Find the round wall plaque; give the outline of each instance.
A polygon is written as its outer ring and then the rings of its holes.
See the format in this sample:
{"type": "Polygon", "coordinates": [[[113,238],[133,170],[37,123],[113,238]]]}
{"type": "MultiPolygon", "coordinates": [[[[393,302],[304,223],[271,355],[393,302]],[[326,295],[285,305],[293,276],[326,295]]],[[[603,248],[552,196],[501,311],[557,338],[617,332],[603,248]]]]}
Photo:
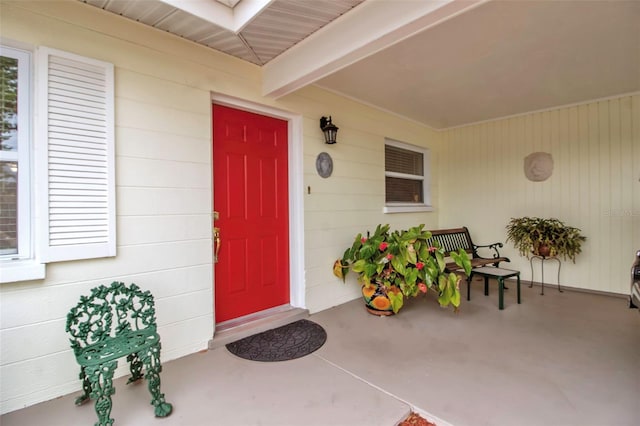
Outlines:
{"type": "Polygon", "coordinates": [[[333,162],[331,157],[327,152],[322,152],[317,156],[316,163],[316,168],[319,175],[324,178],[328,178],[332,174],[333,166],[333,162]]]}
{"type": "Polygon", "coordinates": [[[535,182],[541,182],[547,180],[552,174],[554,165],[552,156],[550,153],[540,152],[534,152],[525,157],[524,162],[524,173],[528,180],[535,182]]]}

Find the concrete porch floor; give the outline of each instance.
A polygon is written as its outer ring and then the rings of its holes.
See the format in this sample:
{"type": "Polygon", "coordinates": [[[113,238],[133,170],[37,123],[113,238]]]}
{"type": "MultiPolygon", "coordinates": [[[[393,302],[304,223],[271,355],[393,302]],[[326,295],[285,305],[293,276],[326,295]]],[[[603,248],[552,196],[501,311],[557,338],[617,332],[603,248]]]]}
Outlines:
{"type": "MultiPolygon", "coordinates": [[[[516,305],[515,282],[508,282],[503,312],[497,309],[497,285],[492,280],[490,297],[483,296],[482,282],[474,281],[469,303],[463,288],[463,302],[459,314],[439,308],[432,294],[409,301],[397,317],[376,317],[366,313],[359,299],[309,316],[327,330],[327,343],[313,354],[296,360],[277,363],[252,362],[237,358],[221,347],[165,363],[161,379],[166,399],[175,406],[169,418],[155,419],[145,383],[125,386],[126,377],[116,380],[112,414],[116,425],[192,426],[207,425],[240,426],[251,425],[394,426],[414,408],[440,426],[518,425],[634,426],[640,424],[640,312],[629,309],[624,298],[569,291],[560,294],[554,286],[548,286],[541,297],[539,287],[522,286],[522,305],[516,305]]],[[[73,394],[0,416],[0,425],[90,425],[96,421],[93,403],[75,407],[73,394]]]]}

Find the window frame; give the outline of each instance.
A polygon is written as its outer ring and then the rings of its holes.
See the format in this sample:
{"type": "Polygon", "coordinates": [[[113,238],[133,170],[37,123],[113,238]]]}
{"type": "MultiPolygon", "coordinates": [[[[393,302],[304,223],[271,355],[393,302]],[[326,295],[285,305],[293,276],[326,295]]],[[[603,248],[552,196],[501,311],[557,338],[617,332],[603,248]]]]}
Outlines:
{"type": "Polygon", "coordinates": [[[433,207],[431,203],[431,192],[430,187],[431,183],[430,174],[431,161],[429,149],[388,138],[385,138],[385,146],[391,146],[418,153],[423,155],[423,176],[393,172],[386,171],[386,153],[385,156],[385,165],[384,169],[385,183],[385,204],[383,208],[383,213],[397,213],[418,212],[433,211],[433,207]],[[422,181],[423,198],[423,202],[386,202],[386,177],[392,177],[404,179],[418,180],[422,181]]]}
{"type": "MultiPolygon", "coordinates": [[[[2,52],[24,51],[29,57],[28,64],[23,61],[21,74],[28,74],[28,90],[19,89],[19,103],[29,106],[25,113],[18,109],[19,130],[26,129],[26,134],[19,133],[19,137],[24,139],[27,149],[19,149],[18,194],[23,189],[29,192],[18,200],[29,204],[19,205],[18,220],[19,256],[14,253],[0,256],[0,283],[45,279],[45,264],[51,262],[99,258],[116,256],[115,163],[114,64],[42,46],[36,47],[0,37],[2,52]],[[69,143],[77,142],[78,133],[51,134],[62,121],[64,128],[85,129],[87,114],[64,114],[60,109],[76,110],[79,104],[86,105],[85,98],[76,96],[77,90],[60,93],[65,84],[72,89],[83,87],[97,88],[104,96],[98,99],[100,131],[94,133],[90,142],[94,148],[85,149],[76,145],[73,152],[67,149],[69,143]],[[100,169],[100,199],[96,201],[96,190],[88,191],[73,181],[73,177],[85,171],[88,163],[77,163],[81,160],[91,162],[92,170],[100,169]],[[51,221],[68,222],[60,215],[59,203],[66,209],[73,208],[70,214],[78,221],[85,220],[79,225],[65,223],[52,230],[51,221]],[[100,204],[98,208],[103,215],[102,223],[96,224],[92,217],[97,208],[83,204],[88,200],[100,204]],[[55,101],[50,103],[52,88],[56,88],[55,101]],[[65,179],[62,183],[64,193],[55,190],[61,188],[59,176],[65,179]],[[61,140],[65,148],[56,150],[61,140]],[[27,101],[20,101],[22,95],[27,95],[27,101]],[[99,225],[101,233],[96,237],[96,229],[99,225]],[[84,78],[92,71],[95,77],[84,78]],[[20,123],[23,117],[27,120],[25,125],[20,123]],[[54,180],[58,188],[51,187],[54,180]],[[71,70],[59,72],[66,67],[71,70]],[[53,206],[52,196],[57,204],[53,206]]],[[[14,158],[16,154],[5,154],[1,158],[14,158]]]]}
{"type": "Polygon", "coordinates": [[[0,276],[0,282],[7,282],[20,281],[45,278],[45,266],[36,259],[34,207],[33,162],[33,121],[34,73],[33,48],[5,39],[0,39],[0,51],[3,56],[11,57],[18,60],[18,146],[17,153],[0,151],[0,159],[7,161],[16,161],[18,165],[18,196],[17,211],[18,233],[17,237],[18,253],[0,255],[0,265],[2,269],[0,276]]]}

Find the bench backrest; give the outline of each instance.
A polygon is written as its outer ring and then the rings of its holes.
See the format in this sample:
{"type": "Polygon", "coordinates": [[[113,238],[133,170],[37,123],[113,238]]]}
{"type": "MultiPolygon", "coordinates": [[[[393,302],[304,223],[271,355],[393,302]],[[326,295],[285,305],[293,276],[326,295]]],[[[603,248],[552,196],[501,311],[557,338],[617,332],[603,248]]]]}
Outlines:
{"type": "Polygon", "coordinates": [[[91,289],[91,296],[81,296],[80,301],[67,315],[66,330],[71,336],[71,345],[76,353],[86,346],[94,344],[128,331],[148,329],[156,330],[156,323],[154,299],[149,291],[143,291],[134,284],[128,286],[121,282],[114,282],[109,286],[101,286],[91,289]]]}
{"type": "Polygon", "coordinates": [[[473,257],[478,257],[469,233],[467,227],[462,227],[462,228],[431,230],[432,237],[428,240],[430,245],[435,245],[436,241],[440,247],[442,247],[447,255],[452,251],[457,251],[461,248],[465,250],[470,255],[473,257]]]}

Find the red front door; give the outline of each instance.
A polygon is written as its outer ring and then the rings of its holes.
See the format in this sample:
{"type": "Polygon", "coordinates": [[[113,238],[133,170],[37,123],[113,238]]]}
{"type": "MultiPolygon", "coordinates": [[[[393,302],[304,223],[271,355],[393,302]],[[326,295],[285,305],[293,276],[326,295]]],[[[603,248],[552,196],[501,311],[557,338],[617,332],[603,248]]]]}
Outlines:
{"type": "Polygon", "coordinates": [[[213,105],[213,171],[214,209],[220,214],[214,225],[220,229],[221,244],[215,269],[215,314],[217,323],[289,303],[288,147],[287,122],[227,107],[213,105]]]}

